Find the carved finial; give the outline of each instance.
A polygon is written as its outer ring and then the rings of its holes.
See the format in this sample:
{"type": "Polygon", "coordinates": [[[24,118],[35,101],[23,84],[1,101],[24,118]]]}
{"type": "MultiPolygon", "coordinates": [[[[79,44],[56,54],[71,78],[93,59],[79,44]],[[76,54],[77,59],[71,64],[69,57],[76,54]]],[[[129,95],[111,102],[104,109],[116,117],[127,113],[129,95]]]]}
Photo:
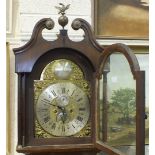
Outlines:
{"type": "Polygon", "coordinates": [[[54,21],[52,19],[48,19],[50,20],[47,20],[45,24],[47,29],[49,30],[53,29],[54,25],[54,21]]]}
{"type": "Polygon", "coordinates": [[[59,10],[58,14],[65,15],[65,11],[69,9],[70,5],[71,4],[66,5],[66,7],[63,3],[59,3],[59,5],[62,7],[56,6],[54,7],[59,10]]]}
{"type": "Polygon", "coordinates": [[[59,5],[62,7],[56,6],[54,7],[59,10],[58,14],[62,14],[61,15],[58,20],[58,22],[63,28],[64,30],[64,28],[68,23],[68,18],[69,17],[65,16],[65,12],[68,8],[69,10],[70,4],[66,5],[66,7],[63,3],[59,3],[59,5]]]}

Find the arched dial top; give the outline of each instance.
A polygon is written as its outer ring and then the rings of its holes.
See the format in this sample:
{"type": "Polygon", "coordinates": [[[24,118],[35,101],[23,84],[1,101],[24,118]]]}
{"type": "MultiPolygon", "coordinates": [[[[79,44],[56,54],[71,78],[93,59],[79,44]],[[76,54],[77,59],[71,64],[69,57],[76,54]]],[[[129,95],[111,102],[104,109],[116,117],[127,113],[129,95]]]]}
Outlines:
{"type": "Polygon", "coordinates": [[[56,83],[49,86],[43,90],[38,99],[36,106],[36,116],[38,121],[40,125],[45,131],[54,136],[69,136],[73,135],[77,133],[83,128],[84,128],[87,123],[89,119],[90,112],[90,108],[88,96],[86,94],[81,88],[70,82],[59,82],[61,83],[56,83]]]}
{"type": "Polygon", "coordinates": [[[63,59],[64,60],[59,61],[53,65],[53,69],[52,67],[55,76],[60,79],[68,79],[72,72],[73,72],[73,68],[71,62],[63,59]]]}
{"type": "Polygon", "coordinates": [[[41,80],[69,80],[73,79],[75,80],[79,80],[84,78],[84,76],[83,72],[79,66],[73,62],[67,59],[57,59],[59,60],[55,60],[49,63],[44,69],[41,75],[41,80]]]}

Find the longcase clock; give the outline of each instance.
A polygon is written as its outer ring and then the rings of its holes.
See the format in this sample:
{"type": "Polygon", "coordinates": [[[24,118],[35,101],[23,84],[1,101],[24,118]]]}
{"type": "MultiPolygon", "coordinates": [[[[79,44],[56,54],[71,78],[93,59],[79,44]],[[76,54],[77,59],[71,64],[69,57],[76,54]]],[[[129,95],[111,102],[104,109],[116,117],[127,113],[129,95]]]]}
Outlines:
{"type": "MultiPolygon", "coordinates": [[[[117,44],[104,48],[97,43],[94,36],[90,25],[85,20],[78,18],[72,22],[72,28],[75,30],[82,29],[85,33],[84,39],[78,42],[74,42],[68,37],[67,32],[64,28],[68,21],[64,11],[61,11],[61,15],[58,21],[62,28],[55,41],[47,41],[42,36],[42,29],[52,29],[54,26],[54,21],[49,18],[45,18],[39,21],[34,28],[32,36],[29,42],[22,47],[14,49],[15,57],[16,72],[18,75],[18,138],[17,151],[22,153],[31,155],[35,154],[44,155],[67,154],[90,155],[95,155],[101,151],[105,152],[110,155],[114,154],[118,155],[123,153],[105,143],[106,139],[99,136],[101,132],[106,132],[106,130],[100,130],[99,125],[101,123],[100,118],[100,111],[101,111],[98,100],[99,94],[99,80],[102,76],[105,63],[111,53],[116,50],[124,54],[129,62],[133,75],[137,83],[136,95],[136,105],[137,111],[136,119],[137,123],[136,130],[137,137],[136,144],[136,155],[144,155],[144,72],[140,70],[136,57],[128,47],[122,44],[117,44]]],[[[106,127],[106,122],[102,121],[102,126],[106,127]]],[[[104,110],[104,116],[106,116],[106,111],[104,110]]]]}

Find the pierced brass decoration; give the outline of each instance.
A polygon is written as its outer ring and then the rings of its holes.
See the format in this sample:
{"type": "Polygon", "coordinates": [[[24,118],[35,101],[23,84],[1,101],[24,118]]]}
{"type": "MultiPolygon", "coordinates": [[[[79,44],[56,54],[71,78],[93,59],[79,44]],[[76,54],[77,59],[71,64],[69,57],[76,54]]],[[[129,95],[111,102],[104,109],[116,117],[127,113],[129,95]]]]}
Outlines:
{"type": "Polygon", "coordinates": [[[89,123],[80,131],[81,132],[74,136],[77,137],[82,137],[91,136],[91,127],[89,123]]]}
{"type": "MultiPolygon", "coordinates": [[[[90,93],[90,86],[88,82],[84,79],[84,76],[82,70],[76,64],[71,61],[64,59],[60,59],[58,60],[53,61],[46,66],[41,75],[41,80],[35,80],[34,83],[34,98],[35,108],[39,97],[43,90],[47,88],[49,86],[56,83],[65,83],[70,82],[81,88],[86,94],[90,99],[91,94],[90,93]],[[56,76],[55,71],[55,67],[61,63],[63,62],[64,63],[65,61],[66,67],[68,63],[70,67],[69,67],[65,69],[62,67],[67,73],[66,75],[69,73],[69,76],[66,76],[68,78],[62,79],[58,77],[60,76],[56,76]]],[[[41,126],[38,122],[37,118],[35,118],[35,137],[40,138],[49,138],[56,137],[46,132],[41,126]]],[[[82,137],[91,136],[91,123],[89,119],[88,121],[84,128],[80,130],[81,131],[72,136],[74,137],[82,137]]]]}
{"type": "Polygon", "coordinates": [[[38,138],[48,138],[52,137],[52,136],[48,134],[48,133],[43,130],[43,129],[39,124],[37,120],[35,120],[35,136],[38,138]]]}
{"type": "MultiPolygon", "coordinates": [[[[36,119],[35,122],[35,136],[38,138],[50,138],[55,137],[53,135],[49,134],[44,130],[43,129],[40,125],[36,119]]],[[[80,132],[74,135],[74,137],[86,137],[91,136],[91,132],[90,121],[80,132]]]]}

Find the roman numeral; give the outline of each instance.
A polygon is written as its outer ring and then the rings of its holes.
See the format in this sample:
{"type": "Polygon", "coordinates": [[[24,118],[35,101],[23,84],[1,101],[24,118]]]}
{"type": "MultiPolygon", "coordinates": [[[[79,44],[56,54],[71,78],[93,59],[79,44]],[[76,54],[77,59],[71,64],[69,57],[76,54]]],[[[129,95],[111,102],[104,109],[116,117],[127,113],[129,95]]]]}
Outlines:
{"type": "Polygon", "coordinates": [[[50,101],[45,98],[41,100],[46,103],[50,103],[50,101]]]}
{"type": "Polygon", "coordinates": [[[50,119],[50,117],[48,116],[44,118],[44,122],[47,123],[50,119]]]}
{"type": "Polygon", "coordinates": [[[65,92],[65,88],[63,86],[62,91],[63,95],[65,92]]]}
{"type": "Polygon", "coordinates": [[[72,97],[75,91],[74,89],[71,95],[72,97]]]}
{"type": "Polygon", "coordinates": [[[48,109],[43,108],[42,110],[41,108],[37,111],[40,112],[46,112],[48,109]]]}
{"type": "Polygon", "coordinates": [[[83,118],[79,116],[77,116],[77,121],[78,119],[81,123],[83,119],[83,118]]]}
{"type": "Polygon", "coordinates": [[[51,98],[53,97],[50,95],[48,95],[49,100],[51,98]]]}
{"type": "Polygon", "coordinates": [[[57,96],[54,90],[51,91],[54,96],[57,96]]]}
{"type": "Polygon", "coordinates": [[[72,125],[74,128],[76,127],[72,124],[72,125]]]}
{"type": "Polygon", "coordinates": [[[83,108],[79,108],[79,111],[85,111],[87,109],[83,108]]]}
{"type": "Polygon", "coordinates": [[[62,126],[62,132],[65,132],[65,126],[62,126]]]}
{"type": "Polygon", "coordinates": [[[56,124],[54,122],[51,127],[54,131],[56,127],[56,124]]]}
{"type": "Polygon", "coordinates": [[[79,102],[84,98],[80,98],[76,101],[79,102]]]}

